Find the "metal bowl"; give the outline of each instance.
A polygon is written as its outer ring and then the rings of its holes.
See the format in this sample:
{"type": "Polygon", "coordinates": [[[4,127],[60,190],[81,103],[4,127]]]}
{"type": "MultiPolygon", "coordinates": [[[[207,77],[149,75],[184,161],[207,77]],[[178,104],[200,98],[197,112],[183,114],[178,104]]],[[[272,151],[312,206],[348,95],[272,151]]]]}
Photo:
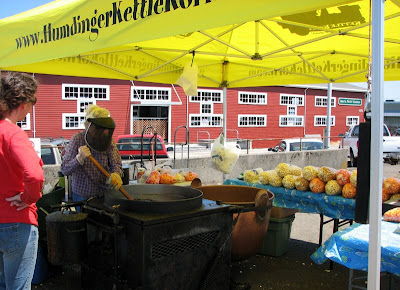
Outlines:
{"type": "Polygon", "coordinates": [[[193,188],[169,185],[153,184],[142,184],[138,185],[123,185],[124,188],[135,200],[128,200],[119,191],[110,190],[105,193],[104,204],[109,208],[118,208],[119,210],[140,213],[173,213],[198,209],[202,206],[202,202],[203,192],[193,188]]]}

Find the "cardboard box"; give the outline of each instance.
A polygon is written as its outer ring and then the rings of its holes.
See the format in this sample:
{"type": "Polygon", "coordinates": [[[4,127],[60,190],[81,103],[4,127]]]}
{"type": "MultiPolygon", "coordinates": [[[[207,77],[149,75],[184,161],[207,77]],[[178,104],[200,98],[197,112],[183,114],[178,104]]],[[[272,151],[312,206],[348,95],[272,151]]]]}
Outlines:
{"type": "Polygon", "coordinates": [[[295,213],[299,211],[296,209],[285,208],[277,207],[272,207],[271,212],[271,213],[270,217],[275,218],[283,218],[288,217],[295,214],[295,213]]]}

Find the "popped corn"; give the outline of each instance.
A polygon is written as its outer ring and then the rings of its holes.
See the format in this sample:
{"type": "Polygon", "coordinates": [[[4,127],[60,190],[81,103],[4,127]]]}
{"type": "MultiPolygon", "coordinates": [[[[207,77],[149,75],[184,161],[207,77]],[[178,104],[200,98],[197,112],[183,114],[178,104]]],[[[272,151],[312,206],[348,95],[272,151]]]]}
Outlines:
{"type": "Polygon", "coordinates": [[[269,184],[272,186],[277,187],[281,187],[282,185],[282,179],[275,170],[269,170],[268,172],[267,170],[269,184]]]}
{"type": "Polygon", "coordinates": [[[295,184],[296,189],[300,191],[307,191],[309,188],[309,181],[303,177],[302,176],[298,176],[296,179],[295,184]]]}
{"type": "Polygon", "coordinates": [[[303,173],[302,171],[303,176],[306,180],[310,181],[314,178],[318,177],[318,168],[314,166],[307,166],[303,168],[303,173]]]}
{"type": "Polygon", "coordinates": [[[285,188],[290,189],[296,188],[295,187],[295,183],[296,177],[293,175],[286,175],[282,180],[282,184],[285,188]]]}
{"type": "Polygon", "coordinates": [[[318,169],[318,178],[320,178],[325,183],[331,180],[335,180],[336,178],[337,170],[329,167],[323,166],[318,169]]]}
{"type": "Polygon", "coordinates": [[[326,194],[331,195],[338,195],[342,193],[342,186],[335,180],[331,180],[327,182],[325,186],[325,190],[326,194]]]}
{"type": "Polygon", "coordinates": [[[277,165],[275,169],[276,170],[278,175],[283,178],[284,177],[289,174],[290,174],[290,165],[286,163],[281,163],[277,165]]]}
{"type": "Polygon", "coordinates": [[[350,176],[350,182],[352,186],[357,187],[357,170],[353,170],[350,176]]]}
{"type": "Polygon", "coordinates": [[[356,188],[349,183],[348,183],[344,185],[342,189],[342,196],[346,198],[355,198],[356,194],[356,188]]]}
{"type": "Polygon", "coordinates": [[[316,193],[320,193],[324,192],[325,188],[325,183],[321,180],[318,178],[314,178],[310,181],[309,186],[312,192],[316,193]]]}

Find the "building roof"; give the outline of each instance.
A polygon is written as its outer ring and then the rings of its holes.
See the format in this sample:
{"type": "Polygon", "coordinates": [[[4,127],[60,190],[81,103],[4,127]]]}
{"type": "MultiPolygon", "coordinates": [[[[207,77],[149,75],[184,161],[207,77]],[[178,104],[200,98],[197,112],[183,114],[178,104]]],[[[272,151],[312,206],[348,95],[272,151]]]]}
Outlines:
{"type": "MultiPolygon", "coordinates": [[[[357,92],[366,93],[367,89],[362,87],[347,83],[332,83],[332,90],[339,91],[357,92]]],[[[284,87],[288,87],[305,88],[312,89],[316,89],[327,90],[328,88],[328,84],[306,84],[302,85],[288,85],[284,87]]]]}

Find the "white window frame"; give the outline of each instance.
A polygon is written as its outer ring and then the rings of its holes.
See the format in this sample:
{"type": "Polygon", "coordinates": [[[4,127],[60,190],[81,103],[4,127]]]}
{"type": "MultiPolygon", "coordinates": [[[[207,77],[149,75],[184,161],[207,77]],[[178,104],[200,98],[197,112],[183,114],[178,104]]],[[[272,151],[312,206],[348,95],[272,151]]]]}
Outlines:
{"type": "Polygon", "coordinates": [[[280,105],[285,105],[285,106],[289,105],[298,106],[304,106],[304,95],[294,94],[280,94],[280,105]],[[284,101],[284,97],[288,97],[288,102],[284,101]],[[293,102],[293,99],[296,100],[294,104],[293,102]],[[301,99],[301,103],[300,105],[300,101],[301,99]]]}
{"type": "Polygon", "coordinates": [[[223,103],[223,91],[221,90],[214,90],[198,89],[197,92],[198,92],[197,96],[190,96],[189,102],[200,103],[223,103]],[[219,101],[212,100],[214,96],[209,97],[212,99],[208,100],[209,96],[204,96],[204,94],[215,94],[219,95],[219,101]]]}
{"type": "Polygon", "coordinates": [[[355,125],[359,125],[359,118],[361,117],[357,116],[346,116],[346,126],[350,127],[351,126],[355,125]],[[349,122],[352,118],[353,119],[355,120],[356,118],[356,123],[350,122],[349,122]]]}
{"type": "MultiPolygon", "coordinates": [[[[314,118],[314,125],[315,127],[326,126],[326,120],[327,116],[325,115],[315,115],[314,118]],[[325,121],[320,123],[322,124],[317,124],[317,119],[318,119],[324,120],[325,121]]],[[[335,116],[331,116],[331,126],[335,126],[335,116]]]]}
{"type": "Polygon", "coordinates": [[[70,100],[87,99],[96,100],[109,101],[110,99],[110,86],[108,85],[102,85],[76,84],[64,84],[66,83],[62,84],[62,100],[70,100]],[[88,97],[80,96],[80,92],[79,92],[81,88],[90,88],[94,90],[95,89],[106,89],[106,97],[104,98],[97,98],[94,96],[94,92],[92,92],[92,96],[88,97]],[[69,87],[78,88],[77,96],[75,97],[65,97],[66,93],[66,88],[69,87]]]}
{"type": "Polygon", "coordinates": [[[267,93],[256,92],[244,91],[238,91],[238,104],[253,105],[267,105],[267,93]],[[249,102],[250,98],[248,97],[253,96],[256,101],[255,103],[249,102]],[[243,95],[248,95],[247,100],[248,101],[242,100],[240,99],[242,99],[241,96],[243,95]],[[265,100],[265,102],[260,102],[260,100],[265,100]],[[263,97],[265,98],[262,98],[263,97]]]}
{"type": "Polygon", "coordinates": [[[25,118],[24,120],[20,121],[19,121],[15,124],[20,125],[20,126],[22,130],[27,131],[31,130],[31,122],[30,113],[28,113],[25,118]]]}
{"type": "MultiPolygon", "coordinates": [[[[315,107],[327,107],[327,101],[328,97],[326,96],[315,96],[315,104],[314,102],[315,107]],[[318,100],[320,100],[321,104],[317,104],[318,100]]],[[[331,107],[336,107],[336,97],[331,97],[331,107]]]]}
{"type": "Polygon", "coordinates": [[[287,115],[293,116],[297,116],[297,106],[293,106],[289,105],[287,107],[287,115]],[[290,109],[294,109],[294,114],[292,114],[290,113],[290,109]]]}
{"type": "Polygon", "coordinates": [[[214,111],[214,108],[213,103],[209,102],[201,102],[200,105],[200,114],[205,115],[212,115],[214,111]],[[203,113],[203,106],[205,105],[209,105],[210,107],[210,113],[203,113]]]}
{"type": "Polygon", "coordinates": [[[238,127],[267,127],[267,115],[253,114],[238,114],[238,127]],[[247,124],[241,124],[241,118],[263,118],[263,124],[259,125],[257,125],[249,124],[249,121],[247,119],[247,124]]]}
{"type": "Polygon", "coordinates": [[[85,99],[81,98],[83,99],[78,99],[77,102],[77,113],[80,114],[85,114],[86,108],[82,113],[81,108],[81,104],[83,103],[87,103],[96,105],[96,100],[94,99],[85,99]]]}
{"type": "MultiPolygon", "coordinates": [[[[159,104],[166,103],[170,103],[171,101],[171,88],[161,87],[157,87],[137,86],[131,86],[131,101],[134,102],[141,102],[141,104],[148,104],[161,103],[159,104]],[[155,90],[156,92],[156,98],[154,99],[143,99],[137,96],[137,91],[140,90],[144,90],[146,93],[146,90],[155,90]],[[162,94],[161,96],[160,91],[166,91],[168,95],[168,99],[162,99],[162,94]]],[[[143,95],[146,96],[146,94],[143,95]]]]}
{"type": "Polygon", "coordinates": [[[200,127],[222,127],[223,125],[223,115],[221,114],[205,115],[207,114],[189,114],[189,127],[199,128],[200,127]],[[212,118],[213,117],[219,117],[220,119],[220,125],[215,125],[205,124],[205,122],[203,122],[202,118],[211,120],[212,118]],[[200,125],[192,125],[192,118],[194,118],[195,117],[199,117],[200,119],[200,125]]]}
{"type": "Polygon", "coordinates": [[[304,116],[292,115],[280,115],[279,118],[279,126],[282,127],[300,127],[304,126],[304,116]],[[283,124],[283,120],[284,118],[288,119],[287,123],[289,124],[285,125],[283,124]],[[301,119],[301,124],[296,124],[296,119],[301,119]],[[292,119],[290,122],[289,119],[292,119]]]}
{"type": "Polygon", "coordinates": [[[76,114],[68,113],[63,113],[62,116],[62,129],[65,130],[72,130],[81,129],[85,129],[84,122],[85,118],[85,114],[81,114],[75,113],[76,114]],[[67,127],[66,124],[66,118],[69,117],[76,117],[80,118],[80,124],[77,126],[79,127],[67,127]]]}

